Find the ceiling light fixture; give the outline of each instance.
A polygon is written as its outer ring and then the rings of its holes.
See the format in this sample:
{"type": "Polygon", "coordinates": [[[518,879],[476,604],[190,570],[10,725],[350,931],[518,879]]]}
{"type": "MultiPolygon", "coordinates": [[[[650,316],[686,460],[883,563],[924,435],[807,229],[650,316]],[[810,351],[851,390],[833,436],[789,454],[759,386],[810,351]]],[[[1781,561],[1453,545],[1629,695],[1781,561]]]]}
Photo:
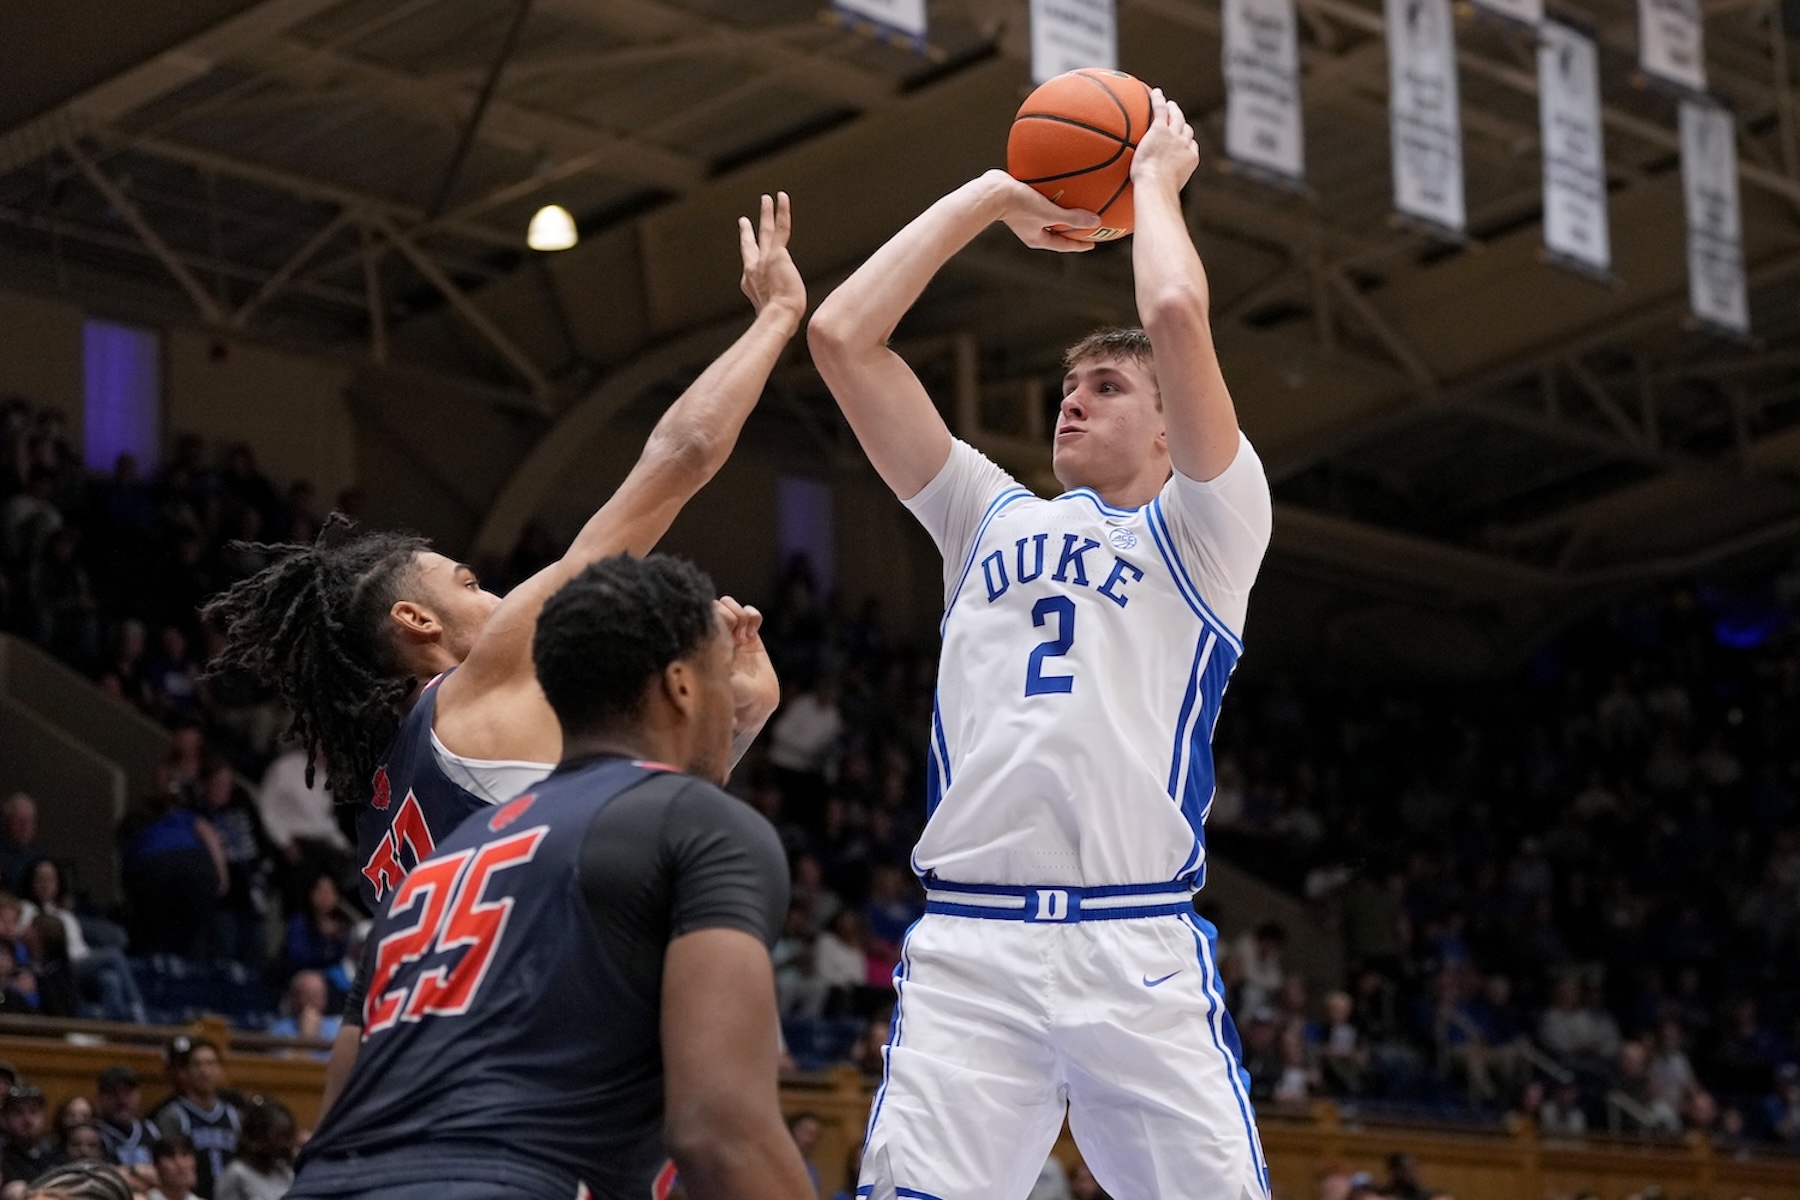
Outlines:
{"type": "Polygon", "coordinates": [[[560,205],[550,204],[539,209],[530,222],[527,235],[527,244],[531,249],[539,251],[559,251],[571,248],[578,243],[578,234],[572,215],[560,205]]]}

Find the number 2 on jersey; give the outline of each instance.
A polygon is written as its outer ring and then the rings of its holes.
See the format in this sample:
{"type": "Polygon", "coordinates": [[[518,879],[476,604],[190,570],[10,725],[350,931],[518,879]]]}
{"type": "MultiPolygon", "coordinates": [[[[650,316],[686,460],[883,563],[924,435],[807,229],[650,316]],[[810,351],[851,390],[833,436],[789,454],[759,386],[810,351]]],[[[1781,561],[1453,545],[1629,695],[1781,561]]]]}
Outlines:
{"type": "Polygon", "coordinates": [[[1039,600],[1032,610],[1033,626],[1041,628],[1054,617],[1055,635],[1036,646],[1029,657],[1025,689],[1025,696],[1072,693],[1075,678],[1071,675],[1044,675],[1044,660],[1065,655],[1073,648],[1075,635],[1075,603],[1068,596],[1049,596],[1039,600]]]}
{"type": "Polygon", "coordinates": [[[417,1021],[428,1015],[454,1016],[467,1012],[499,946],[514,902],[511,896],[485,903],[481,898],[493,873],[531,861],[549,829],[540,826],[477,848],[428,860],[406,875],[391,904],[390,916],[418,909],[419,921],[382,939],[378,947],[364,1014],[364,1039],[404,1021],[417,1021]],[[468,950],[453,964],[440,965],[424,972],[409,985],[389,989],[401,968],[432,954],[464,947],[468,950]]]}

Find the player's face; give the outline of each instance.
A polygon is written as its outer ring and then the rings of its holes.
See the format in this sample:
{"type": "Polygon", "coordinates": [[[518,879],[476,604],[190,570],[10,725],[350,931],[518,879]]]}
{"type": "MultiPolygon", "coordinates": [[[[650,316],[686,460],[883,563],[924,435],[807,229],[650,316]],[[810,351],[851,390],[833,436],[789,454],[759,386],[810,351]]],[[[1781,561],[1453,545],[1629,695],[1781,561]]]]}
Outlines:
{"type": "Polygon", "coordinates": [[[420,552],[416,566],[425,607],[441,627],[440,644],[460,662],[466,659],[489,619],[502,601],[500,597],[483,589],[472,568],[435,552],[420,552]]]}
{"type": "Polygon", "coordinates": [[[696,652],[692,660],[695,670],[698,703],[692,713],[693,729],[691,760],[687,765],[688,772],[723,785],[730,773],[735,706],[731,684],[732,640],[722,618],[717,618],[713,635],[696,652]]]}
{"type": "Polygon", "coordinates": [[[1166,453],[1165,431],[1153,372],[1137,363],[1118,359],[1093,359],[1076,365],[1066,373],[1053,446],[1053,470],[1064,487],[1090,487],[1101,492],[1131,482],[1143,472],[1147,460],[1166,453]]]}

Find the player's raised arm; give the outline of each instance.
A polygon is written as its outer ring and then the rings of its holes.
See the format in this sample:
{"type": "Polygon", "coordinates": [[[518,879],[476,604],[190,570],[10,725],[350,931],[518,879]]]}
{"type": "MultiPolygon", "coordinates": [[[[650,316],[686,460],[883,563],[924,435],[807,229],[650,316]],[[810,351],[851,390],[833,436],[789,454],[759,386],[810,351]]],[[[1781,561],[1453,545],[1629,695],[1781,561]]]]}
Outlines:
{"type": "Polygon", "coordinates": [[[763,197],[758,225],[739,219],[742,288],[757,311],[750,328],[699,376],[662,416],[627,479],[583,527],[562,559],[512,590],[489,620],[460,670],[443,684],[444,693],[458,695],[451,707],[471,701],[485,719],[508,708],[518,690],[536,688],[529,647],[539,611],[549,596],[587,565],[623,551],[642,556],[654,547],[686,503],[723,466],[783,349],[799,328],[807,307],[804,283],[788,253],[791,218],[788,196],[763,197]]]}
{"type": "Polygon", "coordinates": [[[1238,451],[1239,431],[1235,410],[1220,367],[1210,325],[1208,281],[1181,208],[1180,192],[1198,165],[1199,154],[1194,135],[1179,106],[1155,89],[1152,93],[1152,123],[1136,150],[1131,172],[1135,197],[1136,227],[1133,250],[1136,298],[1140,319],[1152,343],[1172,466],[1188,478],[1206,482],[1226,471],[1238,451]]]}
{"type": "Polygon", "coordinates": [[[1093,245],[1059,235],[1052,227],[1089,228],[1099,222],[1093,214],[1062,209],[1027,186],[996,169],[946,195],[899,232],[822,303],[809,324],[808,339],[814,361],[880,476],[901,499],[911,498],[936,476],[950,455],[950,432],[911,368],[887,346],[899,322],[948,260],[994,221],[1004,221],[1028,246],[1079,253],[1093,245]]]}
{"type": "Polygon", "coordinates": [[[664,963],[661,1024],[665,1093],[665,1136],[685,1193],[693,1200],[798,1200],[815,1195],[806,1168],[780,1116],[778,1089],[778,1025],[773,974],[767,947],[755,937],[737,929],[708,928],[682,935],[669,944],[664,963]]]}

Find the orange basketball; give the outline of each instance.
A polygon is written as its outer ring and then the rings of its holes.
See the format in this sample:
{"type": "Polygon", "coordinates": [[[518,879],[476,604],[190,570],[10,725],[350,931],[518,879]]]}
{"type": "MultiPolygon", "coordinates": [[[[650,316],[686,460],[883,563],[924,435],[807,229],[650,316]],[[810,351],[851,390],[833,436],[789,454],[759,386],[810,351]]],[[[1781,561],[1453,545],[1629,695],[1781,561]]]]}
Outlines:
{"type": "Polygon", "coordinates": [[[1152,109],[1149,87],[1126,72],[1087,67],[1062,74],[1041,85],[1025,100],[1010,130],[1007,153],[1007,172],[1063,207],[1093,211],[1103,219],[1099,228],[1070,235],[1088,241],[1107,241],[1129,234],[1134,225],[1130,170],[1136,146],[1150,125],[1152,109]]]}

